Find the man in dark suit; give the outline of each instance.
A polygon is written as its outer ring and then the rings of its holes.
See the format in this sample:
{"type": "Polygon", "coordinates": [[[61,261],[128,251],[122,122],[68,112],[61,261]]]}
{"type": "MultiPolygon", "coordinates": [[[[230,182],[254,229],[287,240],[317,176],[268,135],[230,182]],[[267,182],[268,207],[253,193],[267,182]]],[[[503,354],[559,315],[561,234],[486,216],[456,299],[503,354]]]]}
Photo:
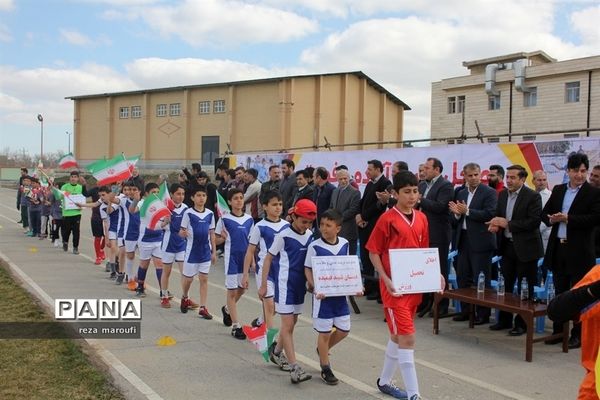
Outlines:
{"type": "MultiPolygon", "coordinates": [[[[465,187],[457,193],[456,199],[449,204],[450,211],[455,215],[453,223],[456,227],[454,243],[458,251],[457,260],[457,282],[459,288],[465,288],[477,284],[480,272],[484,273],[486,287],[490,287],[491,265],[491,259],[496,248],[496,238],[494,233],[489,232],[486,222],[495,216],[497,205],[497,192],[489,186],[481,184],[481,173],[480,166],[475,163],[468,163],[463,168],[463,174],[465,182],[465,187]]],[[[486,307],[477,307],[475,325],[481,325],[489,322],[490,309],[486,307]]],[[[468,305],[463,304],[462,308],[463,312],[452,319],[456,321],[465,321],[469,319],[468,310],[468,305]]]]}
{"type": "MultiPolygon", "coordinates": [[[[589,164],[587,155],[580,153],[575,153],[568,157],[567,172],[570,182],[554,186],[552,193],[542,212],[542,219],[545,224],[552,227],[544,260],[544,266],[553,272],[554,282],[557,295],[571,289],[595,264],[594,239],[594,230],[600,223],[600,191],[592,186],[586,181],[589,164]]],[[[569,344],[569,348],[577,348],[581,346],[581,325],[577,320],[572,329],[569,344]]],[[[556,322],[553,327],[554,334],[562,331],[562,325],[556,322]]],[[[554,344],[555,340],[548,340],[546,344],[554,344]]]]}
{"type": "MultiPolygon", "coordinates": [[[[424,165],[424,176],[425,180],[420,182],[418,187],[420,195],[418,206],[426,215],[429,225],[430,247],[438,249],[439,255],[441,272],[447,283],[448,279],[448,267],[447,263],[451,234],[450,212],[448,207],[450,202],[454,197],[454,192],[452,184],[442,176],[443,166],[439,159],[431,157],[427,159],[424,165]]],[[[433,304],[433,293],[423,295],[423,300],[419,308],[419,317],[423,317],[428,312],[430,312],[433,304]]],[[[439,305],[440,309],[440,315],[443,316],[448,313],[448,299],[444,299],[439,305]]]]}
{"type": "Polygon", "coordinates": [[[307,199],[313,201],[314,192],[314,188],[309,184],[309,180],[310,174],[305,170],[301,170],[296,172],[296,188],[294,189],[293,196],[292,206],[294,206],[298,200],[303,199],[307,199]]]}
{"type": "Polygon", "coordinates": [[[279,189],[282,197],[283,205],[283,211],[284,219],[287,215],[288,210],[292,207],[294,194],[296,186],[295,165],[294,161],[289,159],[285,159],[281,161],[281,166],[282,178],[280,182],[279,189]]]}
{"type": "MultiPolygon", "coordinates": [[[[541,221],[542,201],[539,193],[524,185],[528,174],[524,167],[517,165],[512,165],[506,169],[506,180],[507,190],[503,190],[499,195],[496,216],[488,222],[489,230],[497,234],[499,246],[499,253],[502,257],[501,270],[505,280],[505,286],[510,293],[517,279],[519,295],[521,291],[521,284],[523,277],[528,281],[528,298],[533,300],[534,287],[537,282],[537,261],[544,254],[539,225],[541,221]]],[[[494,325],[490,326],[490,330],[499,330],[512,328],[508,334],[512,336],[518,336],[526,333],[526,326],[522,317],[516,316],[514,328],[512,324],[512,313],[500,312],[499,319],[494,325]]]]}
{"type": "Polygon", "coordinates": [[[349,255],[357,255],[357,245],[358,233],[355,218],[360,210],[360,192],[350,185],[350,176],[347,170],[341,169],[336,172],[338,187],[333,190],[329,207],[338,211],[342,216],[342,224],[341,229],[338,235],[349,241],[349,255]]]}
{"type": "Polygon", "coordinates": [[[391,183],[383,174],[383,165],[381,161],[377,160],[369,160],[367,168],[367,174],[370,179],[363,193],[360,203],[360,213],[356,215],[355,220],[358,227],[360,243],[360,250],[361,262],[365,279],[365,294],[368,300],[375,300],[380,298],[379,293],[379,285],[374,276],[374,267],[370,260],[368,251],[365,246],[378,219],[387,209],[387,205],[379,201],[377,196],[377,192],[384,192],[391,183]]]}
{"type": "Polygon", "coordinates": [[[313,175],[314,189],[313,200],[317,207],[317,218],[315,224],[313,224],[315,233],[316,235],[320,236],[319,228],[321,215],[330,208],[331,199],[335,186],[328,181],[329,173],[325,167],[319,167],[315,169],[313,175]]]}

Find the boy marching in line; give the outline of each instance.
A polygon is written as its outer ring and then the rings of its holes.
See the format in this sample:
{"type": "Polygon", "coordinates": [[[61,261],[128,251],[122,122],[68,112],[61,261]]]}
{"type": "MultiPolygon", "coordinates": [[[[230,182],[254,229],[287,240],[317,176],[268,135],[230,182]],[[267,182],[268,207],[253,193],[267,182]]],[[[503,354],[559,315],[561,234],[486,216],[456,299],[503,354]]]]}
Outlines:
{"type": "MultiPolygon", "coordinates": [[[[242,281],[242,286],[247,290],[249,285],[248,281],[248,277],[251,266],[255,264],[256,252],[258,248],[258,259],[255,273],[257,289],[262,286],[262,273],[261,269],[268,251],[274,240],[275,236],[283,230],[289,228],[289,223],[281,218],[282,208],[282,195],[277,191],[273,190],[266,193],[261,199],[262,206],[266,217],[253,226],[249,236],[249,244],[244,261],[244,267],[242,281]]],[[[267,282],[266,295],[262,298],[263,310],[263,314],[252,321],[252,326],[257,327],[265,323],[267,329],[273,328],[273,317],[275,313],[274,298],[274,281],[270,273],[267,282]]],[[[279,270],[279,255],[272,258],[271,267],[271,272],[279,270]]]]}
{"type": "Polygon", "coordinates": [[[231,335],[237,339],[243,340],[247,338],[238,319],[237,303],[245,291],[242,280],[244,267],[244,260],[248,246],[248,237],[253,226],[253,218],[249,215],[244,213],[244,195],[242,191],[236,188],[227,192],[227,199],[232,211],[221,216],[216,226],[215,232],[217,246],[225,242],[224,253],[225,285],[227,289],[226,305],[222,307],[223,321],[224,325],[232,327],[231,335]]]}
{"type": "Polygon", "coordinates": [[[124,212],[118,205],[127,198],[128,188],[124,183],[121,187],[118,183],[110,186],[109,203],[104,211],[108,215],[109,225],[107,240],[105,245],[109,250],[109,261],[107,265],[106,272],[110,272],[109,279],[113,280],[117,279],[118,271],[122,267],[123,259],[122,253],[124,229],[125,223],[124,212]]]}
{"type": "MultiPolygon", "coordinates": [[[[161,251],[161,245],[163,234],[163,229],[152,229],[148,228],[148,223],[147,218],[141,218],[140,225],[140,230],[138,243],[139,253],[139,266],[137,276],[137,281],[136,296],[141,297],[145,297],[144,283],[151,258],[155,267],[157,280],[160,288],[162,272],[161,251]]],[[[145,187],[145,199],[140,200],[139,191],[132,191],[133,202],[129,207],[129,211],[133,214],[139,213],[140,208],[150,195],[156,195],[159,191],[159,186],[155,183],[148,183],[145,187]]]]}
{"type": "Polygon", "coordinates": [[[195,186],[190,189],[190,194],[194,205],[185,211],[181,223],[180,236],[187,239],[186,249],[182,275],[182,289],[183,293],[180,305],[180,309],[183,314],[194,307],[189,298],[189,291],[194,277],[198,275],[200,290],[200,302],[199,317],[209,320],[213,318],[206,307],[207,301],[208,275],[211,265],[215,263],[217,257],[216,255],[215,220],[213,212],[205,207],[207,199],[207,189],[203,186],[195,186]]]}
{"type": "MultiPolygon", "coordinates": [[[[329,356],[330,349],[346,337],[351,329],[350,312],[347,301],[346,296],[337,296],[327,297],[323,294],[314,292],[313,297],[313,328],[318,332],[317,349],[320,361],[322,381],[330,385],[338,385],[338,380],[333,373],[330,365],[329,356]]],[[[326,210],[321,216],[320,229],[321,237],[309,245],[305,263],[305,270],[309,291],[314,291],[313,266],[313,256],[347,256],[349,252],[349,245],[347,240],[337,236],[341,229],[342,215],[334,209],[326,210]]],[[[356,294],[362,295],[362,292],[356,294]]]]}
{"type": "Polygon", "coordinates": [[[31,176],[23,176],[22,184],[19,189],[21,194],[19,198],[20,200],[21,223],[25,234],[29,234],[30,230],[29,221],[29,209],[31,193],[31,176]]]}
{"type": "MultiPolygon", "coordinates": [[[[58,247],[61,245],[61,241],[59,241],[62,224],[62,199],[54,194],[54,191],[50,191],[49,200],[51,204],[51,239],[54,247],[58,247]]],[[[53,181],[51,184],[58,191],[58,184],[53,181]]]]}
{"type": "Polygon", "coordinates": [[[312,239],[312,232],[310,228],[317,215],[316,205],[310,200],[301,198],[289,212],[292,222],[289,228],[284,230],[276,236],[265,258],[262,270],[261,285],[258,293],[261,300],[267,295],[267,281],[272,265],[272,261],[275,256],[280,255],[279,264],[279,271],[275,271],[274,286],[275,309],[281,318],[281,327],[278,342],[273,344],[269,349],[270,359],[283,370],[290,368],[291,382],[295,384],[311,379],[311,375],[305,372],[296,362],[293,338],[294,328],[302,311],[306,289],[306,278],[304,270],[304,264],[308,246],[312,239]]]}
{"type": "Polygon", "coordinates": [[[135,252],[139,247],[138,241],[140,237],[141,224],[139,212],[132,212],[131,207],[136,198],[138,198],[140,190],[132,181],[125,181],[123,184],[123,193],[125,196],[120,197],[118,201],[120,212],[123,217],[122,245],[119,250],[125,255],[120,256],[121,261],[118,266],[119,275],[116,283],[120,284],[123,280],[126,275],[127,277],[128,290],[136,290],[136,279],[134,271],[134,266],[135,252]]]}
{"type": "MultiPolygon", "coordinates": [[[[185,189],[182,185],[175,183],[170,186],[169,190],[174,206],[170,217],[166,217],[162,223],[162,227],[165,231],[161,248],[162,256],[163,270],[161,285],[163,289],[163,295],[161,299],[161,307],[166,308],[171,308],[170,300],[169,281],[173,262],[177,263],[180,273],[182,273],[182,265],[185,258],[186,240],[179,235],[184,212],[188,209],[187,205],[183,203],[185,196],[185,189]]],[[[194,308],[198,308],[197,303],[194,308]]]]}
{"type": "MultiPolygon", "coordinates": [[[[418,248],[427,248],[429,244],[428,222],[425,215],[414,208],[419,198],[418,181],[414,174],[408,171],[402,171],[394,176],[392,194],[397,200],[397,204],[381,216],[377,222],[366,246],[369,252],[369,257],[378,273],[384,311],[390,335],[385,354],[383,369],[377,381],[377,385],[380,391],[397,399],[421,400],[414,360],[415,329],[414,318],[417,308],[421,301],[422,294],[404,294],[397,293],[391,280],[390,249],[418,248]],[[392,378],[398,366],[406,388],[406,392],[392,384],[392,378]]],[[[444,284],[442,279],[442,289],[444,284]]]]}

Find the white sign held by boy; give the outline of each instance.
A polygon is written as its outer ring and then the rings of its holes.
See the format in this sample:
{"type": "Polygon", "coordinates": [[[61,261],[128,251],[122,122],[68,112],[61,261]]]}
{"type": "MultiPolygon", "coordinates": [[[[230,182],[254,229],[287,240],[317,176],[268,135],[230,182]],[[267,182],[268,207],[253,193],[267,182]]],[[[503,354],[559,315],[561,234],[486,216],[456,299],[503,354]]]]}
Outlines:
{"type": "Polygon", "coordinates": [[[437,292],[441,290],[439,254],[437,248],[412,248],[408,249],[390,249],[389,251],[391,270],[391,278],[396,292],[400,294],[421,293],[437,292]]]}
{"type": "Polygon", "coordinates": [[[312,267],[314,279],[315,294],[322,294],[327,297],[353,295],[363,292],[363,287],[359,260],[357,256],[335,256],[331,257],[325,256],[312,257],[312,267]]]}

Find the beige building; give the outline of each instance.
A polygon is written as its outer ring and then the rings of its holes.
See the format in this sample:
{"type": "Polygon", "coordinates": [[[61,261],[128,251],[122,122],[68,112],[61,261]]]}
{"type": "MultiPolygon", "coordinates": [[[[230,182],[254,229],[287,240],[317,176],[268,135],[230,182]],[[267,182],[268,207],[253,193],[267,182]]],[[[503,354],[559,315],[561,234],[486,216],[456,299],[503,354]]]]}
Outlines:
{"type": "Polygon", "coordinates": [[[179,165],[200,160],[204,164],[211,164],[215,158],[229,150],[236,153],[313,149],[326,144],[346,146],[335,149],[383,148],[381,144],[368,146],[361,143],[393,141],[401,141],[403,136],[403,112],[411,108],[362,72],[349,72],[319,75],[295,76],[255,80],[68,97],[74,101],[75,156],[83,163],[105,156],[109,157],[121,152],[131,155],[142,153],[145,165],[179,165]]]}
{"type": "MultiPolygon", "coordinates": [[[[531,140],[582,136],[599,134],[600,124],[600,56],[558,61],[542,51],[517,53],[462,63],[470,71],[469,75],[445,79],[432,83],[431,124],[431,138],[447,138],[468,137],[470,142],[479,140],[472,138],[480,134],[488,141],[531,140]],[[545,132],[556,132],[550,136],[545,132]]],[[[452,144],[458,141],[448,140],[452,144]]]]}

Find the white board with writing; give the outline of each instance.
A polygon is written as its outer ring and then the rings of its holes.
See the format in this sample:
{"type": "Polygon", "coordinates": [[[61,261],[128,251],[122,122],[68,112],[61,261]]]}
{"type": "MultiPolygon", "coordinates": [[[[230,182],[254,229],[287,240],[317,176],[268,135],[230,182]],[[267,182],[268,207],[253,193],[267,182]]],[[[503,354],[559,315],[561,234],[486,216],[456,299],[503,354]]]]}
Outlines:
{"type": "Polygon", "coordinates": [[[397,292],[403,294],[436,292],[441,290],[440,269],[439,254],[437,248],[418,248],[416,249],[393,249],[389,250],[391,270],[391,278],[394,286],[397,292]]]}
{"type": "Polygon", "coordinates": [[[69,195],[65,195],[64,198],[64,209],[68,210],[79,209],[81,208],[75,203],[82,204],[86,203],[86,197],[80,194],[71,194],[69,195]]]}
{"type": "Polygon", "coordinates": [[[355,295],[363,291],[363,287],[359,261],[358,256],[317,256],[312,258],[312,264],[313,278],[315,287],[314,291],[319,294],[323,294],[328,297],[337,296],[355,295]]]}

